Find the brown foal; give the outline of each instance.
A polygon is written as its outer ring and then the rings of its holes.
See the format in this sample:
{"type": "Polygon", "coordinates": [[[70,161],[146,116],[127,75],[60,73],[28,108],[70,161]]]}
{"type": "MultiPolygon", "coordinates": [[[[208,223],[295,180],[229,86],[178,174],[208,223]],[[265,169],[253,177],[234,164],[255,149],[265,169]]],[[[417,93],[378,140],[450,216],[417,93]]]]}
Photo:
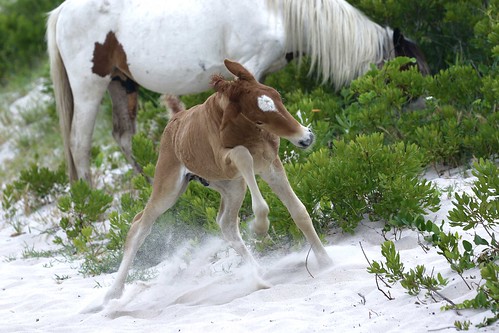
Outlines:
{"type": "Polygon", "coordinates": [[[308,240],[320,264],[329,265],[331,261],[316,232],[306,208],[292,190],[278,154],[280,136],[287,139],[300,148],[307,148],[312,144],[314,137],[310,129],[299,124],[285,108],[278,92],[272,88],[261,84],[239,63],[225,60],[225,66],[237,78],[233,81],[227,81],[220,75],[213,76],[211,82],[216,92],[203,103],[188,110],[175,113],[166,127],[162,136],[151,196],[144,210],[135,216],[125,243],[124,255],[115,281],[106,295],[106,301],[121,296],[128,271],[136,254],[157,218],[173,205],[184,191],[191,179],[198,179],[221,194],[221,202],[217,220],[224,237],[244,260],[258,267],[257,263],[244,244],[240,235],[238,215],[247,187],[250,191],[255,219],[252,225],[253,231],[261,235],[267,233],[269,226],[268,214],[269,208],[257,186],[255,175],[260,175],[268,184],[288,209],[294,221],[308,240]]]}

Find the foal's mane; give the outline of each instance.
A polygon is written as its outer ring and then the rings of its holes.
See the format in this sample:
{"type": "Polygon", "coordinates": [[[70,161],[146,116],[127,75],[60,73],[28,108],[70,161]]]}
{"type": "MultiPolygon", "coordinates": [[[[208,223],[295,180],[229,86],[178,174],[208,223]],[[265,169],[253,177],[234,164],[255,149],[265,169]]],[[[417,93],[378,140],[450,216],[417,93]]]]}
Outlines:
{"type": "Polygon", "coordinates": [[[230,99],[235,99],[241,94],[241,90],[240,79],[231,80],[231,81],[226,80],[222,74],[215,74],[211,76],[210,84],[214,89],[217,93],[218,91],[230,99]]]}
{"type": "Polygon", "coordinates": [[[389,28],[384,28],[373,22],[360,11],[352,6],[344,0],[267,0],[270,8],[280,8],[284,14],[284,20],[288,37],[288,47],[298,54],[307,54],[312,60],[311,72],[316,66],[324,82],[331,80],[337,90],[368,70],[371,64],[378,64],[387,58],[392,58],[393,42],[392,37],[393,31],[389,28]]]}

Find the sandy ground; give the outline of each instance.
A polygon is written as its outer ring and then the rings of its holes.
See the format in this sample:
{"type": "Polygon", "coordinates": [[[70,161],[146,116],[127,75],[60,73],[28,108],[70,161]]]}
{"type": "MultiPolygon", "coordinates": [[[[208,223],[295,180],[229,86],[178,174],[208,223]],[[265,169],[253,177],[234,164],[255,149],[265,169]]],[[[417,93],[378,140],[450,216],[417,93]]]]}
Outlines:
{"type": "MultiPolygon", "coordinates": [[[[155,277],[146,281],[138,281],[128,284],[121,299],[110,302],[99,312],[87,311],[102,303],[102,298],[114,279],[114,274],[106,274],[94,277],[83,277],[78,271],[79,261],[69,262],[61,256],[23,259],[23,252],[55,249],[52,239],[45,231],[59,221],[57,210],[53,204],[28,215],[15,216],[23,226],[24,234],[14,236],[13,220],[5,218],[4,210],[0,212],[0,332],[252,332],[455,332],[454,322],[469,320],[476,325],[489,313],[477,310],[453,311],[440,311],[446,301],[408,296],[398,284],[388,291],[395,300],[389,300],[377,289],[374,276],[366,272],[367,262],[362,249],[370,260],[381,260],[380,245],[384,240],[381,234],[381,224],[365,221],[357,229],[354,236],[333,231],[327,238],[327,250],[334,262],[333,266],[326,269],[319,268],[312,254],[307,263],[307,248],[291,253],[262,256],[257,258],[265,272],[263,277],[272,287],[258,290],[255,276],[226,243],[219,238],[206,239],[198,244],[187,243],[154,267],[155,277]]],[[[440,273],[449,279],[449,283],[441,293],[457,303],[473,296],[458,275],[451,271],[446,261],[431,248],[427,254],[419,244],[420,237],[413,231],[407,230],[394,242],[407,269],[423,263],[429,272],[440,273]]],[[[455,193],[468,192],[473,179],[459,171],[450,171],[441,177],[430,172],[425,176],[442,189],[451,187],[455,193]]],[[[436,221],[445,220],[447,211],[453,207],[446,191],[442,193],[442,210],[427,217],[436,221]]],[[[480,272],[473,270],[464,274],[469,282],[475,281],[480,272]]],[[[8,146],[2,146],[2,160],[11,157],[8,146]]],[[[479,331],[492,332],[499,329],[496,325],[479,331]]],[[[472,326],[471,331],[479,330],[472,326]]]]}

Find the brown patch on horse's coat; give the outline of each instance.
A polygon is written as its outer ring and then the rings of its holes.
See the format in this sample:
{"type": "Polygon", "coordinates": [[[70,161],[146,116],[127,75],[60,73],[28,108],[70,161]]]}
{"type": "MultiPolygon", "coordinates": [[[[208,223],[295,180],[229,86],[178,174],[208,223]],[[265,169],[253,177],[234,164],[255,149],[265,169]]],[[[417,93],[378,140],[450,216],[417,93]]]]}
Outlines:
{"type": "Polygon", "coordinates": [[[118,80],[126,91],[127,99],[127,107],[130,118],[136,119],[138,99],[136,83],[132,80],[127,61],[127,57],[122,45],[118,41],[114,32],[110,31],[106,36],[106,38],[103,44],[96,42],[94,48],[92,61],[93,63],[92,72],[102,77],[110,75],[113,77],[113,80],[118,80]]]}
{"type": "Polygon", "coordinates": [[[102,77],[109,75],[118,75],[123,72],[126,76],[131,77],[127,61],[127,57],[122,45],[118,41],[114,32],[110,31],[106,36],[106,38],[103,44],[96,42],[95,44],[92,62],[93,62],[92,72],[102,77]]]}
{"type": "Polygon", "coordinates": [[[128,112],[131,119],[136,119],[138,106],[138,99],[137,92],[133,92],[135,93],[127,94],[128,100],[128,104],[127,102],[128,108],[128,112]]]}

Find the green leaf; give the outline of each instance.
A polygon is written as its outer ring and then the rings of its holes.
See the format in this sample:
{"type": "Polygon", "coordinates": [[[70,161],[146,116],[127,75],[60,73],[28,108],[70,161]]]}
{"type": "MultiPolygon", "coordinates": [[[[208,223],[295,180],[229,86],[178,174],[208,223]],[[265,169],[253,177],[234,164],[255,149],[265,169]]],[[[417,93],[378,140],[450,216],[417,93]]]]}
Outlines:
{"type": "Polygon", "coordinates": [[[482,245],[489,246],[489,242],[485,239],[481,237],[477,234],[475,234],[474,239],[474,243],[477,245],[482,245]]]}
{"type": "Polygon", "coordinates": [[[465,250],[469,252],[472,251],[473,247],[471,243],[469,241],[465,240],[463,240],[462,243],[465,250]]]}
{"type": "Polygon", "coordinates": [[[89,226],[87,227],[82,228],[81,233],[86,239],[90,239],[93,231],[93,228],[89,226]]]}

